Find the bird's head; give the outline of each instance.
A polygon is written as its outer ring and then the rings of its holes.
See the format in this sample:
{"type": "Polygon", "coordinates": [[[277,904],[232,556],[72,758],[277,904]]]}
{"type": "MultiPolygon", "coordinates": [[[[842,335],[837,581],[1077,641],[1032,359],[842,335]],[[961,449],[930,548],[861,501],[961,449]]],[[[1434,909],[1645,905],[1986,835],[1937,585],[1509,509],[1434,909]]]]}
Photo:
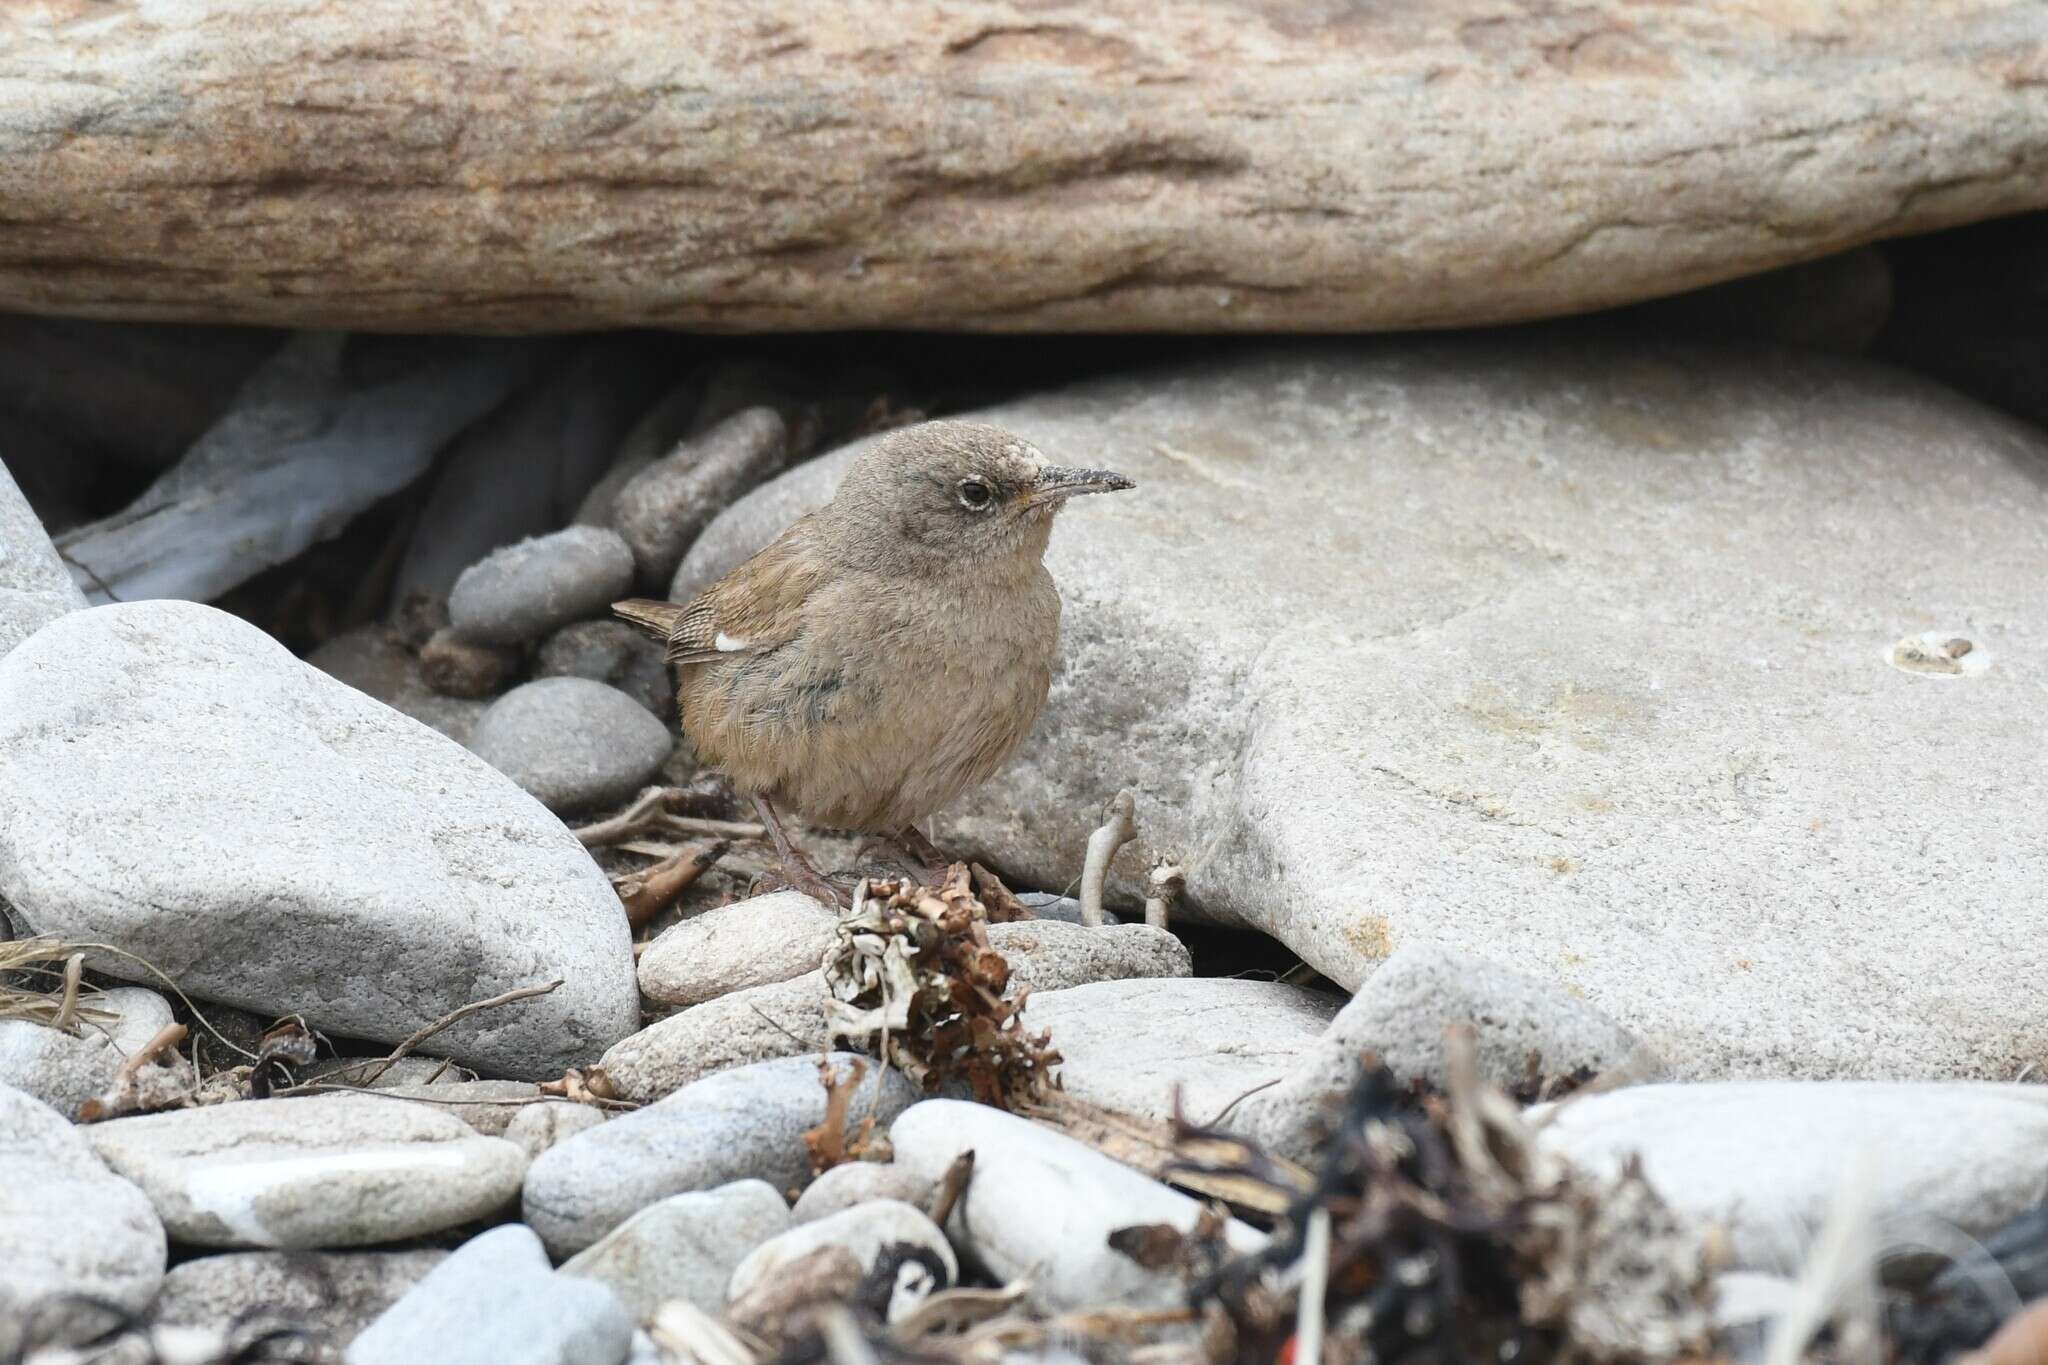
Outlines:
{"type": "Polygon", "coordinates": [[[849,467],[828,512],[844,533],[861,537],[870,552],[895,554],[903,568],[965,566],[1022,555],[1034,561],[1044,552],[1052,517],[1074,496],[1134,488],[1132,481],[1111,471],[1054,465],[1031,443],[993,426],[966,422],[936,421],[899,429],[878,440],[849,467]]]}

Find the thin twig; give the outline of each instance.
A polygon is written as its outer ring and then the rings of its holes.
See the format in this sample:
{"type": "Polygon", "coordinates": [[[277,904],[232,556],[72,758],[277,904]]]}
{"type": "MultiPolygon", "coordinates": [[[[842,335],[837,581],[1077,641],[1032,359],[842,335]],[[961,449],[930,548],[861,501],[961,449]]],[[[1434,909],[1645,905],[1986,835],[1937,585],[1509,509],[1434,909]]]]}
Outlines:
{"type": "Polygon", "coordinates": [[[574,830],[575,835],[586,848],[614,845],[655,829],[662,829],[700,837],[706,836],[733,840],[766,838],[766,826],[752,823],[718,820],[672,814],[668,808],[670,801],[686,799],[690,793],[676,787],[650,787],[642,792],[625,810],[612,817],[574,830]]]}
{"type": "Polygon", "coordinates": [[[1232,1111],[1245,1099],[1281,1083],[1287,1077],[1279,1076],[1254,1086],[1240,1093],[1226,1104],[1222,1109],[1205,1124],[1201,1125],[1206,1128],[1218,1128],[1232,1111]]]}
{"type": "Polygon", "coordinates": [[[573,1100],[546,1093],[514,1098],[491,1098],[437,1097],[321,1080],[301,1083],[275,1092],[277,1097],[329,1093],[365,1094],[400,1102],[419,1103],[464,1107],[472,1106],[521,1107],[548,1104],[575,1104],[629,1112],[641,1107],[639,1103],[594,1095],[573,1100]]]}
{"type": "Polygon", "coordinates": [[[1144,903],[1145,924],[1162,929],[1169,929],[1171,915],[1185,890],[1185,872],[1178,860],[1163,856],[1156,859],[1148,875],[1150,892],[1144,903]]]}
{"type": "Polygon", "coordinates": [[[76,1018],[84,960],[83,952],[72,952],[65,961],[63,988],[60,1005],[52,1026],[63,1032],[71,1034],[73,1024],[76,1018]]]}
{"type": "Polygon", "coordinates": [[[964,1193],[972,1177],[975,1165],[975,1151],[971,1148],[959,1154],[949,1165],[937,1187],[931,1200],[928,1212],[932,1223],[943,1228],[958,1201],[964,1193]]]}
{"type": "Polygon", "coordinates": [[[659,863],[615,880],[614,888],[625,908],[629,926],[636,931],[643,927],[713,866],[728,846],[722,839],[675,854],[659,863]]]}
{"type": "Polygon", "coordinates": [[[1084,926],[1099,927],[1104,924],[1103,889],[1110,864],[1122,846],[1137,837],[1134,816],[1135,800],[1128,788],[1118,792],[1105,809],[1104,821],[1089,837],[1080,888],[1081,915],[1084,926]]]}
{"type": "Polygon", "coordinates": [[[383,1059],[378,1067],[363,1077],[363,1084],[372,1085],[396,1063],[433,1036],[469,1015],[517,1001],[549,994],[565,983],[562,978],[547,983],[516,988],[493,997],[466,1004],[446,1014],[408,1037],[383,1059]]]}

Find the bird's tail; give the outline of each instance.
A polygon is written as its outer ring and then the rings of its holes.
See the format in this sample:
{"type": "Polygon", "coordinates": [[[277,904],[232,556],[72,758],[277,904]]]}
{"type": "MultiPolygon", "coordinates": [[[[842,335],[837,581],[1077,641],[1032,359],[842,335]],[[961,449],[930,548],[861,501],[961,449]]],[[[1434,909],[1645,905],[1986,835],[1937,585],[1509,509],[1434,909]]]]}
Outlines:
{"type": "Polygon", "coordinates": [[[635,598],[614,603],[612,609],[617,616],[639,627],[658,639],[666,642],[679,618],[684,614],[685,608],[677,603],[641,598],[635,598]]]}

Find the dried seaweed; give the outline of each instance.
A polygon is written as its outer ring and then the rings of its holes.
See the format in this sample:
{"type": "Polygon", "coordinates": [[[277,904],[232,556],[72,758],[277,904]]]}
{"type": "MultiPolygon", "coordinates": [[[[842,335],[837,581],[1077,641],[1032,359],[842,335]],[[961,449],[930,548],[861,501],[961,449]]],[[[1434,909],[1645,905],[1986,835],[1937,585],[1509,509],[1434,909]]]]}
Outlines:
{"type": "Polygon", "coordinates": [[[1284,1208],[1268,1245],[1256,1254],[1228,1254],[1212,1223],[1176,1240],[1171,1229],[1127,1229],[1114,1244],[1148,1265],[1178,1265],[1189,1275],[1191,1304],[1228,1320],[1238,1359],[1271,1359],[1312,1347],[1323,1362],[1403,1361],[1424,1365],[1472,1360],[1623,1362],[1679,1360],[1706,1347],[1713,1264],[1707,1238],[1672,1213],[1632,1165],[1611,1180],[1592,1179],[1540,1147],[1512,1100],[1477,1080],[1466,1037],[1454,1046],[1450,1092],[1418,1095],[1369,1058],[1302,1189],[1297,1172],[1231,1134],[1178,1124],[1183,1174],[1269,1193],[1260,1201],[1284,1208]]]}
{"type": "Polygon", "coordinates": [[[987,940],[988,909],[971,889],[968,866],[955,863],[943,884],[933,888],[907,881],[864,881],[851,908],[841,919],[823,966],[830,997],[826,1009],[832,1033],[875,1051],[931,1093],[950,1080],[964,1081],[979,1102],[1014,1110],[1042,1097],[1053,1083],[1050,1070],[1060,1059],[1047,1033],[1027,1034],[1021,1023],[1026,995],[1005,999],[1010,966],[987,940]]]}

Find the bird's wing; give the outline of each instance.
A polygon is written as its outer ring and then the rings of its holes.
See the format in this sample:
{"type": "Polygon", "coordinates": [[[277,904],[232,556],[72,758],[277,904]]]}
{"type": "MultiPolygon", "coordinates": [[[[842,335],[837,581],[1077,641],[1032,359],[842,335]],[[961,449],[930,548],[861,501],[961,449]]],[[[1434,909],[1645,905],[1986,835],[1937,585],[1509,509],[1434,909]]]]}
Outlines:
{"type": "Polygon", "coordinates": [[[698,594],[680,612],[666,634],[669,662],[680,665],[707,662],[736,654],[762,652],[786,644],[800,632],[804,604],[827,577],[824,565],[813,550],[809,516],[800,520],[768,546],[698,594]]]}

